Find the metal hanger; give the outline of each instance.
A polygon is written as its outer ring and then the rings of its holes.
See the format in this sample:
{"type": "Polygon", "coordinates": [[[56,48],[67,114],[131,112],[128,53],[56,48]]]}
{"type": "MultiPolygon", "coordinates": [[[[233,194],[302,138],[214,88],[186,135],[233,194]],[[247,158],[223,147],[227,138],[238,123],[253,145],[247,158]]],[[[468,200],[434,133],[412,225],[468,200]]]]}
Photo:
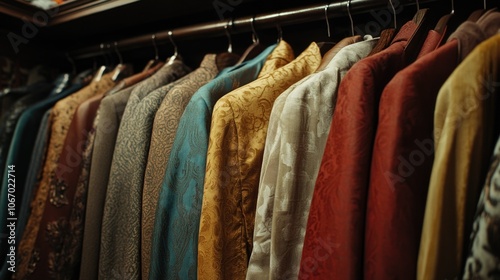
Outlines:
{"type": "Polygon", "coordinates": [[[76,65],[74,61],[71,57],[67,51],[65,54],[65,55],[67,59],[71,66],[72,70],[72,76],[75,76],[77,72],[76,65]]]}
{"type": "Polygon", "coordinates": [[[109,62],[105,54],[104,49],[104,43],[101,43],[100,46],[101,53],[104,59],[104,65],[101,65],[99,69],[97,71],[93,79],[94,82],[96,82],[100,81],[103,75],[107,68],[106,66],[109,62]]]}
{"type": "Polygon", "coordinates": [[[328,12],[329,4],[326,4],[325,7],[324,11],[325,15],[325,19],[327,28],[327,34],[328,38],[331,38],[331,32],[329,20],[328,16],[328,12]]]}
{"type": "Polygon", "coordinates": [[[483,9],[476,10],[468,17],[467,21],[470,21],[475,22],[486,12],[487,6],[486,0],[484,0],[483,3],[483,9]]]}
{"type": "Polygon", "coordinates": [[[254,25],[255,19],[255,17],[252,17],[251,19],[252,39],[253,43],[247,48],[236,65],[238,65],[245,61],[248,56],[249,58],[250,53],[254,50],[257,50],[260,45],[260,41],[254,25]]]}
{"type": "Polygon", "coordinates": [[[144,68],[142,72],[144,72],[148,71],[152,67],[160,62],[159,59],[158,48],[156,42],[156,34],[152,34],[151,40],[152,38],[152,44],[154,48],[155,54],[154,59],[149,60],[144,68]]]}
{"type": "Polygon", "coordinates": [[[278,17],[276,26],[278,34],[278,36],[277,43],[279,44],[283,39],[283,33],[281,25],[279,24],[281,17],[281,12],[278,12],[278,17]]]}
{"type": "MultiPolygon", "coordinates": [[[[394,29],[397,29],[397,15],[394,4],[393,4],[392,0],[389,0],[391,7],[391,8],[393,12],[394,20],[394,29]]],[[[350,0],[349,1],[350,3],[350,0]]]]}
{"type": "Polygon", "coordinates": [[[278,32],[278,36],[277,43],[280,43],[283,39],[283,32],[281,26],[282,25],[277,24],[276,27],[278,32]]]}
{"type": "Polygon", "coordinates": [[[332,32],[331,31],[329,18],[328,13],[329,5],[331,4],[326,4],[324,10],[325,22],[326,20],[327,34],[329,40],[325,42],[318,42],[317,44],[320,50],[320,52],[323,58],[319,68],[318,69],[326,67],[326,66],[331,59],[331,57],[327,57],[328,52],[336,45],[336,42],[333,42],[331,39],[332,32]]]}
{"type": "Polygon", "coordinates": [[[231,19],[230,18],[224,27],[226,36],[228,40],[228,46],[227,51],[228,53],[232,53],[233,51],[232,44],[232,40],[231,35],[229,29],[229,23],[230,25],[231,30],[233,26],[233,19],[231,19]]]}
{"type": "MultiPolygon", "coordinates": [[[[440,18],[434,29],[436,31],[440,34],[443,34],[445,31],[447,36],[442,36],[446,38],[447,38],[451,32],[451,31],[456,29],[461,22],[459,22],[459,18],[455,15],[455,9],[454,0],[451,0],[451,11],[450,13],[445,15],[440,18]]],[[[482,12],[475,12],[471,14],[471,17],[482,14],[482,12]]]]}
{"type": "Polygon", "coordinates": [[[327,31],[327,35],[330,40],[329,40],[325,42],[318,42],[317,44],[319,48],[322,57],[323,57],[322,61],[320,65],[316,71],[319,71],[325,68],[331,60],[333,56],[329,56],[328,54],[331,49],[337,44],[331,41],[331,31],[329,19],[328,14],[329,4],[326,4],[324,8],[324,14],[326,25],[327,31]]]}
{"type": "Polygon", "coordinates": [[[347,7],[348,15],[350,20],[351,32],[351,36],[354,36],[355,35],[354,30],[354,26],[353,19],[351,13],[350,6],[351,0],[348,0],[346,5],[347,7]]]}
{"type": "Polygon", "coordinates": [[[109,59],[109,64],[106,65],[109,67],[113,67],[115,64],[115,59],[112,53],[111,44],[108,43],[104,46],[106,46],[106,51],[105,53],[106,55],[109,59]]]}
{"type": "Polygon", "coordinates": [[[173,62],[177,59],[178,55],[178,49],[176,44],[173,39],[173,35],[172,31],[168,31],[168,35],[171,43],[174,48],[174,54],[170,57],[168,61],[168,65],[173,64],[173,62]]]}
{"type": "Polygon", "coordinates": [[[114,48],[117,55],[119,59],[119,64],[123,64],[123,61],[121,53],[120,53],[118,48],[118,44],[115,40],[114,44],[114,48]]]}
{"type": "Polygon", "coordinates": [[[259,38],[254,25],[255,20],[255,16],[253,17],[252,18],[251,24],[252,32],[252,39],[254,43],[259,42],[259,38]]]}
{"type": "Polygon", "coordinates": [[[115,40],[114,44],[114,48],[119,60],[119,62],[115,68],[114,71],[112,78],[113,81],[116,81],[119,77],[124,67],[122,56],[118,49],[118,44],[115,40]]]}

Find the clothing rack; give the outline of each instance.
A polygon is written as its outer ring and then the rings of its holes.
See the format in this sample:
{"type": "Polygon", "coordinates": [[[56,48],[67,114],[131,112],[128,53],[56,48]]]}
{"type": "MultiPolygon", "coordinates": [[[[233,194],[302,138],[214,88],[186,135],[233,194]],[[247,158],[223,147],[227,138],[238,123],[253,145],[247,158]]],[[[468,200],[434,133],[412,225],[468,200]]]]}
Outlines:
{"type": "MultiPolygon", "coordinates": [[[[322,5],[318,4],[304,7],[284,10],[277,12],[244,17],[239,19],[220,21],[216,21],[188,26],[165,31],[154,34],[156,42],[172,40],[176,41],[185,38],[204,38],[224,36],[227,26],[229,33],[234,34],[248,32],[252,30],[252,24],[257,29],[264,29],[278,26],[284,26],[316,21],[321,20],[325,20],[325,10],[328,5],[327,14],[329,18],[344,16],[351,14],[358,14],[367,12],[376,9],[387,8],[392,13],[390,0],[348,0],[322,5]]],[[[117,42],[117,46],[122,50],[138,48],[151,43],[153,34],[148,35],[143,35],[122,40],[117,42]]],[[[102,55],[103,49],[99,46],[91,46],[70,52],[71,57],[78,59],[82,59],[102,55]]],[[[398,5],[408,6],[417,4],[417,2],[407,2],[401,3],[400,1],[398,5]]],[[[419,5],[440,0],[426,0],[424,1],[418,1],[419,5]]]]}

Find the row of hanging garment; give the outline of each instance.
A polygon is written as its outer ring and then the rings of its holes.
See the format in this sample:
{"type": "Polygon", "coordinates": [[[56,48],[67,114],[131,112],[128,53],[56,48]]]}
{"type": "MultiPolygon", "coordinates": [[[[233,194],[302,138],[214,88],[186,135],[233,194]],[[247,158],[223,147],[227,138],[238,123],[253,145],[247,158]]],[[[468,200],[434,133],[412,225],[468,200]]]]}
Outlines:
{"type": "Polygon", "coordinates": [[[296,58],[290,45],[283,40],[246,61],[233,53],[207,54],[197,69],[192,70],[177,56],[138,74],[122,79],[129,72],[121,67],[86,84],[81,79],[57,94],[52,94],[25,107],[16,124],[5,161],[0,199],[2,228],[2,279],[6,279],[14,267],[14,279],[361,279],[440,279],[490,277],[499,269],[498,230],[495,181],[498,152],[492,153],[498,131],[495,115],[500,41],[500,12],[488,11],[477,20],[465,22],[447,39],[442,31],[429,30],[414,55],[408,49],[420,25],[412,19],[395,34],[386,31],[378,38],[353,36],[342,40],[323,56],[317,43],[313,43],[296,58]],[[9,178],[15,173],[15,266],[10,265],[9,224],[9,178]]]}

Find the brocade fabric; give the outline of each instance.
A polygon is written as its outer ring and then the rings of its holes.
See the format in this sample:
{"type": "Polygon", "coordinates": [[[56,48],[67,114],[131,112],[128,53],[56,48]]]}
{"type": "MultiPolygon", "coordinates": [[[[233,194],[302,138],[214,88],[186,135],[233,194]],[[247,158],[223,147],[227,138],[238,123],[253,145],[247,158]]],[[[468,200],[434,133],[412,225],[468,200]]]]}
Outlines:
{"type": "Polygon", "coordinates": [[[149,147],[151,133],[154,117],[163,99],[170,89],[192,70],[180,60],[176,60],[172,63],[164,65],[161,69],[133,90],[126,106],[117,136],[109,177],[102,220],[99,266],[99,279],[137,279],[141,278],[140,250],[141,224],[142,189],[149,147]]]}
{"type": "MultiPolygon", "coordinates": [[[[31,106],[49,96],[50,91],[54,86],[47,82],[42,81],[26,87],[26,94],[14,102],[10,108],[5,113],[0,120],[0,174],[3,174],[6,164],[5,165],[11,142],[17,123],[23,112],[31,106]]],[[[3,254],[0,258],[3,262],[3,254]]],[[[4,184],[0,184],[1,187],[4,184]]]]}
{"type": "MultiPolygon", "coordinates": [[[[80,279],[85,280],[94,280],[98,278],[98,272],[101,235],[101,230],[105,199],[114,150],[119,127],[128,101],[132,92],[136,87],[140,87],[145,91],[150,91],[154,90],[158,83],[150,83],[147,78],[142,81],[115,93],[108,92],[106,97],[102,100],[95,120],[95,136],[89,173],[85,217],[93,217],[85,219],[80,272],[80,279]]],[[[152,71],[147,71],[148,75],[154,74],[158,70],[155,66],[152,71]]],[[[163,70],[164,63],[160,63],[161,66],[163,70]]]]}
{"type": "MultiPolygon", "coordinates": [[[[497,114],[498,110],[498,82],[500,55],[500,35],[496,35],[477,46],[458,66],[442,87],[437,98],[434,116],[434,130],[435,156],[429,186],[419,253],[417,279],[454,279],[459,277],[463,266],[463,259],[466,254],[469,233],[473,226],[474,215],[482,185],[489,166],[488,160],[492,154],[498,130],[497,114]]],[[[494,24],[500,24],[498,17],[494,24]]]]}
{"type": "MultiPolygon", "coordinates": [[[[32,180],[39,172],[40,167],[43,162],[43,155],[46,149],[45,145],[48,134],[48,124],[49,114],[45,115],[47,110],[58,101],[63,98],[83,87],[83,83],[76,83],[65,90],[61,92],[61,88],[65,87],[65,82],[57,84],[51,95],[43,100],[30,107],[22,114],[17,123],[9,150],[6,163],[7,166],[11,165],[15,165],[16,185],[17,185],[15,195],[17,199],[16,204],[17,211],[16,216],[18,219],[16,225],[16,244],[18,244],[29,215],[29,205],[36,180],[32,180]],[[38,167],[34,167],[35,161],[38,167]]],[[[8,198],[7,179],[1,181],[5,184],[1,189],[0,200],[0,209],[7,209],[8,198]]],[[[7,262],[1,266],[0,279],[7,279],[7,262]]],[[[6,221],[6,211],[0,211],[1,221],[6,221]]],[[[8,229],[5,224],[2,225],[6,238],[8,229]]]]}
{"type": "Polygon", "coordinates": [[[266,142],[267,156],[264,160],[260,186],[256,222],[260,222],[253,233],[258,239],[257,246],[252,253],[253,265],[248,271],[247,279],[286,279],[298,277],[304,236],[307,223],[308,212],[314,186],[330,125],[335,104],[338,85],[353,64],[368,55],[378,40],[370,40],[343,47],[330,61],[324,69],[312,75],[293,89],[284,93],[276,100],[271,121],[276,123],[268,133],[268,138],[266,142]]]}
{"type": "Polygon", "coordinates": [[[149,279],[165,278],[182,279],[197,279],[198,229],[199,225],[207,149],[211,118],[213,107],[219,98],[234,89],[253,81],[258,75],[268,56],[273,57],[271,53],[276,48],[273,44],[256,57],[239,65],[224,69],[225,74],[219,74],[216,78],[200,88],[193,96],[186,107],[179,123],[169,158],[158,202],[155,218],[155,223],[152,244],[152,255],[149,279]],[[173,245],[176,249],[175,259],[170,258],[173,245]]]}
{"type": "MultiPolygon", "coordinates": [[[[470,249],[466,260],[463,278],[464,280],[471,279],[497,279],[500,275],[500,246],[498,237],[500,233],[500,189],[498,183],[500,179],[500,138],[496,145],[495,151],[493,155],[489,171],[478,203],[472,230],[470,237],[470,249]]],[[[498,80],[496,86],[498,91],[498,80]]]]}
{"type": "Polygon", "coordinates": [[[149,279],[149,272],[151,253],[151,243],[154,227],[154,220],[164,174],[179,122],[184,110],[192,96],[199,88],[215,78],[220,69],[234,65],[238,59],[237,55],[226,53],[218,55],[212,54],[206,55],[201,63],[199,68],[187,75],[183,81],[172,88],[165,97],[155,115],[154,120],[151,137],[149,153],[144,179],[142,202],[141,241],[142,279],[149,279]],[[220,65],[217,65],[218,58],[224,62],[220,65]]]}
{"type": "Polygon", "coordinates": [[[13,276],[17,279],[24,279],[29,278],[34,271],[39,260],[39,249],[35,247],[35,242],[40,230],[40,223],[45,209],[46,203],[55,175],[59,158],[62,152],[64,142],[75,111],[80,104],[91,97],[105,92],[114,86],[115,82],[111,80],[112,73],[104,75],[98,82],[93,81],[90,85],[56,103],[51,112],[51,122],[50,120],[51,131],[48,149],[42,174],[42,178],[38,187],[34,198],[32,202],[32,210],[20,243],[18,249],[18,255],[19,261],[16,272],[13,276]]]}
{"type": "MultiPolygon", "coordinates": [[[[303,125],[313,130],[317,129],[316,125],[308,126],[308,115],[318,108],[313,108],[319,104],[311,104],[320,98],[328,104],[334,103],[333,96],[335,94],[339,76],[344,76],[351,64],[361,58],[356,53],[353,57],[348,46],[339,46],[341,42],[332,49],[339,48],[322,70],[308,76],[288,88],[275,101],[271,112],[265,145],[256,206],[255,223],[253,237],[253,246],[246,277],[248,279],[265,279],[276,278],[276,274],[271,272],[271,248],[276,248],[282,245],[271,244],[273,212],[275,194],[278,178],[278,168],[281,164],[280,159],[281,140],[284,132],[290,128],[290,133],[297,128],[293,124],[289,127],[281,127],[281,122],[289,124],[303,118],[304,122],[300,122],[295,125],[303,125]],[[314,110],[310,112],[300,112],[299,108],[293,107],[296,103],[292,102],[286,106],[287,98],[295,93],[300,94],[310,90],[317,96],[309,96],[295,100],[304,102],[302,107],[305,111],[314,110]],[[294,111],[291,115],[280,117],[285,106],[294,111]],[[324,94],[331,98],[319,97],[324,94]]],[[[362,54],[364,49],[371,50],[372,43],[354,44],[362,54]]],[[[299,264],[297,263],[294,271],[288,270],[294,266],[289,265],[285,276],[297,275],[299,264]]],[[[291,238],[286,240],[276,241],[293,246],[294,242],[302,238],[291,238]]],[[[274,258],[272,262],[275,268],[281,267],[281,261],[274,258]]],[[[327,124],[319,125],[320,129],[328,129],[331,121],[327,121],[327,124]]],[[[294,155],[302,155],[311,149],[308,148],[294,155]]],[[[286,149],[282,153],[293,151],[293,146],[286,149]]],[[[287,134],[288,139],[293,138],[292,134],[287,134]]],[[[302,135],[315,135],[315,133],[307,133],[302,135]]],[[[301,205],[294,205],[299,209],[299,214],[301,205]]],[[[317,111],[317,115],[326,113],[317,111]]],[[[300,229],[300,225],[293,225],[300,229]]],[[[301,134],[300,129],[296,132],[301,134]]],[[[329,55],[328,52],[323,59],[329,55]]],[[[350,41],[349,45],[355,41],[350,41]]],[[[300,253],[298,259],[300,263],[300,253]]],[[[293,157],[292,161],[297,160],[293,157]]],[[[299,201],[290,202],[295,203],[299,201]]]]}
{"type": "Polygon", "coordinates": [[[385,88],[380,99],[378,122],[372,156],[366,220],[364,260],[364,279],[415,279],[419,244],[427,191],[433,159],[434,148],[432,136],[434,108],[438,91],[457,64],[458,55],[456,42],[436,50],[439,46],[443,35],[431,29],[416,61],[395,75],[385,88]]]}
{"type": "Polygon", "coordinates": [[[90,218],[85,219],[84,227],[81,262],[80,267],[80,279],[85,280],[94,280],[98,278],[99,255],[99,251],[101,236],[101,231],[104,203],[116,138],[120,124],[127,102],[134,87],[130,87],[111,95],[104,97],[100,104],[95,121],[96,123],[94,144],[94,148],[91,161],[85,216],[90,218]]]}
{"type": "Polygon", "coordinates": [[[73,226],[70,222],[70,214],[74,208],[73,200],[75,196],[77,181],[81,171],[83,152],[86,148],[87,138],[95,117],[99,102],[91,102],[102,99],[104,91],[80,104],[75,113],[70,124],[50,187],[44,210],[40,224],[40,229],[34,246],[39,253],[39,260],[34,271],[29,277],[33,279],[72,279],[77,277],[75,270],[71,269],[70,262],[72,261],[63,249],[65,239],[77,233],[73,231],[73,226]]]}
{"type": "Polygon", "coordinates": [[[417,25],[411,21],[402,26],[389,47],[378,53],[363,59],[355,64],[341,81],[337,95],[337,101],[320,169],[315,186],[308,219],[302,257],[302,270],[304,279],[359,279],[363,277],[363,262],[365,217],[371,155],[375,133],[379,99],[385,86],[395,74],[405,66],[404,50],[417,25]]]}
{"type": "Polygon", "coordinates": [[[230,93],[217,102],[213,113],[210,137],[200,225],[200,235],[204,235],[199,244],[199,260],[211,265],[211,269],[205,272],[205,279],[244,279],[252,250],[256,203],[265,142],[272,107],[277,97],[293,84],[314,72],[319,66],[321,62],[320,50],[316,43],[312,43],[306,50],[293,61],[293,51],[287,44],[283,50],[283,56],[291,62],[245,86],[230,93]]]}

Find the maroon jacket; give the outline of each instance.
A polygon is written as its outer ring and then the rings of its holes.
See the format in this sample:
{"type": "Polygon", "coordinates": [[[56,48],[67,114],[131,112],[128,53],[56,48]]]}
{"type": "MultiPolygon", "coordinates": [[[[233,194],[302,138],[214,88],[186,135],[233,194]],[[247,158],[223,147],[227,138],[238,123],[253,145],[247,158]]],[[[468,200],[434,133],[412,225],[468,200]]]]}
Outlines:
{"type": "Polygon", "coordinates": [[[299,279],[361,279],[363,274],[363,264],[365,217],[372,149],[376,130],[379,99],[385,86],[399,70],[405,67],[404,50],[417,25],[412,21],[405,24],[397,34],[388,48],[355,64],[340,83],[337,102],[319,174],[317,179],[310,211],[303,251],[299,279]]]}

